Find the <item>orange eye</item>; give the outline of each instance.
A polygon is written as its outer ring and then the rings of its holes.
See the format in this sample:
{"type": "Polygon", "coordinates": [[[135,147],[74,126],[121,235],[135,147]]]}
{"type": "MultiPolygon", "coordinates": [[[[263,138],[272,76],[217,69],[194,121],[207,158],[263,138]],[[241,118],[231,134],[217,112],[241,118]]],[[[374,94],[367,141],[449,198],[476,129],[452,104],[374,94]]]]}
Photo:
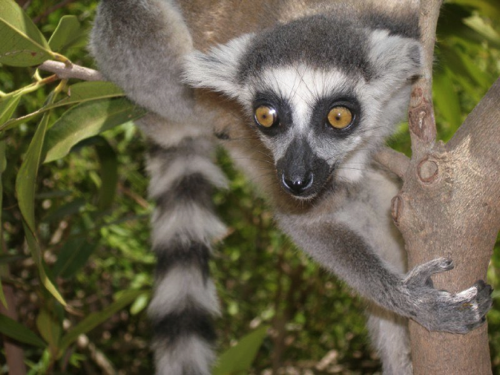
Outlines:
{"type": "Polygon", "coordinates": [[[340,106],[332,108],[328,114],[328,124],[337,129],[343,129],[347,127],[352,123],[353,117],[352,113],[349,109],[345,107],[340,106]]]}
{"type": "Polygon", "coordinates": [[[260,125],[264,127],[268,128],[274,125],[278,120],[277,112],[274,108],[266,106],[260,106],[255,110],[255,114],[254,114],[256,122],[260,125]]]}

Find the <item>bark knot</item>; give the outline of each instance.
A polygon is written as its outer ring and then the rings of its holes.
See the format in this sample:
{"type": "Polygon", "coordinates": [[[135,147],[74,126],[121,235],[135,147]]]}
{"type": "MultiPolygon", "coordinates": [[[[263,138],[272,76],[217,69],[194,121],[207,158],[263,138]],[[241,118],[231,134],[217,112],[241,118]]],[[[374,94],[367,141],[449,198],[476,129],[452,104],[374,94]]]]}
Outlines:
{"type": "Polygon", "coordinates": [[[411,132],[419,139],[427,143],[434,142],[436,132],[433,112],[432,101],[424,95],[422,88],[417,87],[412,91],[410,103],[409,116],[409,124],[411,132]]]}
{"type": "Polygon", "coordinates": [[[428,158],[426,158],[418,164],[417,171],[418,176],[421,182],[428,184],[435,182],[439,176],[439,167],[437,162],[428,158]]]}

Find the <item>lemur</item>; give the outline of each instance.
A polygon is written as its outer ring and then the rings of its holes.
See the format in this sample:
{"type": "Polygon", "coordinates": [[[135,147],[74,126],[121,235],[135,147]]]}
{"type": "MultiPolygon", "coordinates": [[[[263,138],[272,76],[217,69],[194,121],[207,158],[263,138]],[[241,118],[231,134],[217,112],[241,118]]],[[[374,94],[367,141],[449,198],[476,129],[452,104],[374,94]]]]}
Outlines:
{"type": "Polygon", "coordinates": [[[430,330],[465,334],[483,323],[491,302],[491,288],[482,281],[456,295],[433,288],[430,276],[454,268],[451,260],[440,258],[407,271],[404,247],[389,215],[390,199],[398,192],[398,182],[377,166],[372,157],[404,117],[408,105],[412,81],[421,74],[422,49],[419,41],[418,10],[412,5],[419,1],[231,0],[101,0],[92,34],[90,48],[103,75],[122,88],[128,97],[151,112],[137,123],[152,142],[147,166],[151,177],[149,196],[157,202],[152,219],[152,245],[157,257],[155,291],[148,310],[154,333],[156,373],[166,375],[208,375],[214,360],[213,345],[216,336],[211,321],[220,313],[215,288],[208,274],[212,242],[224,234],[226,228],[215,215],[211,201],[212,187],[225,187],[226,178],[211,158],[217,138],[273,207],[277,224],[303,250],[371,303],[368,325],[373,343],[381,356],[384,374],[412,374],[407,324],[408,317],[430,330]]]}

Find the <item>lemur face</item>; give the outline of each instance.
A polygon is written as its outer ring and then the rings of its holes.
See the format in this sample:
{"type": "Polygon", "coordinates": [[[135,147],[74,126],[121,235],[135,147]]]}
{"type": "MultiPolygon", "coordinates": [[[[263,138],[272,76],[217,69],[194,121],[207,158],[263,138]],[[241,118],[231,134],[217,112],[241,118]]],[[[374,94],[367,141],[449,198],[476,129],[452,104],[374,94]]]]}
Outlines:
{"type": "Polygon", "coordinates": [[[207,55],[197,52],[187,57],[185,68],[185,79],[191,86],[208,88],[221,92],[239,102],[248,112],[248,126],[252,126],[273,156],[278,179],[285,191],[299,199],[312,199],[329,183],[341,180],[356,181],[362,176],[370,155],[393,131],[406,112],[412,79],[420,73],[421,49],[419,42],[415,39],[394,35],[383,29],[360,28],[357,23],[323,16],[313,16],[285,24],[257,35],[247,34],[224,45],[215,47],[207,55]]]}
{"type": "Polygon", "coordinates": [[[356,150],[366,137],[370,137],[370,122],[364,120],[364,107],[362,103],[363,98],[358,93],[358,86],[363,87],[364,80],[356,80],[336,70],[328,71],[316,70],[306,65],[297,65],[267,69],[260,76],[244,88],[245,97],[251,99],[245,104],[251,117],[249,125],[255,128],[264,144],[272,152],[277,172],[277,178],[285,191],[298,198],[306,199],[314,197],[336,173],[336,169],[343,168],[343,163],[353,150],[356,150]]]}

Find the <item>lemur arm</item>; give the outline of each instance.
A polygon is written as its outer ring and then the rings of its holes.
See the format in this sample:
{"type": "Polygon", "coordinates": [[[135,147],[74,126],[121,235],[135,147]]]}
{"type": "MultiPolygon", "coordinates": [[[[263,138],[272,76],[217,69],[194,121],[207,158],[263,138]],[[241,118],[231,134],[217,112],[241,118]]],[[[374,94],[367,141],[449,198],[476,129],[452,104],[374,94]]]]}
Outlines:
{"type": "Polygon", "coordinates": [[[440,258],[416,267],[404,276],[394,271],[377,255],[372,247],[362,238],[344,224],[330,220],[311,223],[283,218],[279,219],[283,228],[294,240],[299,245],[317,261],[365,297],[385,308],[416,321],[429,330],[456,333],[466,333],[483,323],[487,312],[491,306],[491,287],[480,280],[470,288],[455,295],[446,291],[434,289],[429,276],[452,269],[453,265],[451,260],[440,258]]]}
{"type": "Polygon", "coordinates": [[[150,0],[146,1],[124,0],[102,0],[97,12],[89,46],[100,70],[106,78],[115,83],[123,89],[127,96],[138,104],[172,122],[184,123],[194,121],[194,90],[181,82],[182,64],[185,55],[192,52],[193,47],[190,33],[176,4],[170,0],[150,0]]]}

